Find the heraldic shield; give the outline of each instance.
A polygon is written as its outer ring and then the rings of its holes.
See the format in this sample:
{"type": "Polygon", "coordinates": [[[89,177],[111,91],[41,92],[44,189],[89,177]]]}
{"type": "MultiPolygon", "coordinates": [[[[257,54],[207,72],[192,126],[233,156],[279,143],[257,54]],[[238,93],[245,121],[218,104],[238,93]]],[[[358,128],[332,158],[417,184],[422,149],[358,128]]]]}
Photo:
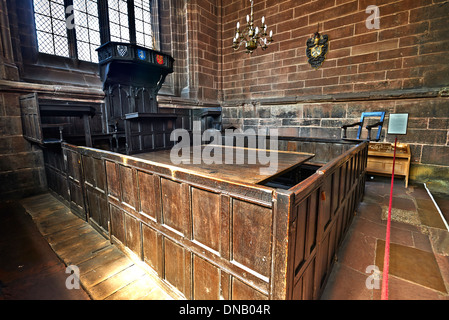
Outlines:
{"type": "Polygon", "coordinates": [[[328,35],[320,35],[317,31],[313,37],[307,40],[307,44],[306,55],[307,55],[309,64],[315,69],[319,69],[326,59],[326,55],[328,51],[328,35]]]}

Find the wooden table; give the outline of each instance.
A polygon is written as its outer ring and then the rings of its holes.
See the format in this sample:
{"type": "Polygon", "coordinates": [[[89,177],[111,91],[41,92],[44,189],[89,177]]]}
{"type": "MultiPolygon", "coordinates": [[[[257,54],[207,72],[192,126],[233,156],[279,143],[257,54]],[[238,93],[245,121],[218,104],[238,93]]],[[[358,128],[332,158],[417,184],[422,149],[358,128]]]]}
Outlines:
{"type": "MultiPolygon", "coordinates": [[[[194,151],[192,146],[190,149],[190,154],[184,156],[189,163],[173,164],[170,157],[172,150],[164,150],[138,154],[133,156],[135,157],[167,165],[171,165],[196,172],[203,175],[221,179],[221,180],[234,181],[242,183],[250,183],[259,184],[294,169],[315,156],[314,154],[301,152],[271,151],[266,151],[267,157],[272,162],[265,165],[260,163],[258,154],[256,149],[243,148],[223,146],[215,146],[214,148],[221,149],[222,155],[222,159],[221,164],[206,164],[203,159],[200,164],[193,164],[194,151]],[[225,153],[230,150],[233,154],[233,164],[225,164],[225,153]],[[251,151],[255,152],[255,164],[248,163],[248,155],[251,151]],[[244,154],[243,164],[237,164],[235,159],[239,156],[238,151],[244,154]],[[274,172],[264,172],[260,169],[267,169],[271,166],[275,167],[274,172]],[[270,153],[276,153],[277,157],[270,153]]],[[[201,155],[206,146],[201,146],[201,155]]]]}
{"type": "MultiPolygon", "coordinates": [[[[391,175],[393,166],[394,144],[386,143],[370,143],[368,149],[367,173],[391,175]]],[[[407,144],[398,144],[396,150],[395,175],[401,176],[405,176],[405,187],[408,187],[409,174],[411,158],[410,146],[407,144]]]]}

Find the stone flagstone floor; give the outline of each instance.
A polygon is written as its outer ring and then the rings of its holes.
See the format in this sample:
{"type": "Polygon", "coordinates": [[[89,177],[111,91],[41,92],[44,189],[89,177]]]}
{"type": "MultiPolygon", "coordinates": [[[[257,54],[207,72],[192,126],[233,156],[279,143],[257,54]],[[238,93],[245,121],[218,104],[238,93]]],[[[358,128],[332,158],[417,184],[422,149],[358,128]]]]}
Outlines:
{"type": "MultiPolygon", "coordinates": [[[[389,300],[449,300],[449,234],[436,208],[423,185],[409,185],[409,188],[405,188],[402,181],[398,180],[394,183],[392,209],[390,270],[389,277],[389,300]]],[[[338,254],[337,261],[331,274],[321,299],[332,300],[380,300],[381,288],[368,289],[366,285],[367,278],[375,273],[366,269],[370,266],[376,266],[380,272],[380,278],[383,267],[383,259],[390,190],[390,179],[375,178],[374,180],[367,180],[365,196],[357,211],[356,216],[338,254]]],[[[449,207],[449,200],[442,197],[438,199],[446,211],[449,207]]]]}

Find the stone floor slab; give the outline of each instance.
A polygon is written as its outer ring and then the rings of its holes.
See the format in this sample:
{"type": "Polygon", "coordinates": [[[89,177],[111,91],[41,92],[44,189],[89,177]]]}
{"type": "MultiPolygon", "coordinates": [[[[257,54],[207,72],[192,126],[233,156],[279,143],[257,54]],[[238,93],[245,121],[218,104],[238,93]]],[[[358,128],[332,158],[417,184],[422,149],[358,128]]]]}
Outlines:
{"type": "MultiPolygon", "coordinates": [[[[390,243],[390,257],[389,274],[411,282],[447,294],[446,288],[434,255],[431,253],[414,248],[401,245],[394,243],[390,243]]],[[[385,249],[385,241],[379,239],[377,244],[376,255],[376,264],[380,270],[383,270],[383,265],[385,249]]]]}

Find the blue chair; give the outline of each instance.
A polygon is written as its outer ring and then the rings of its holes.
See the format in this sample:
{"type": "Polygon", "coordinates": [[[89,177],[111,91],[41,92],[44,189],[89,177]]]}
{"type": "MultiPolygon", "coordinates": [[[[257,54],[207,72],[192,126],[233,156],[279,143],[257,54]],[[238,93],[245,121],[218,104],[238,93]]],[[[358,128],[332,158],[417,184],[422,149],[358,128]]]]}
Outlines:
{"type": "Polygon", "coordinates": [[[384,123],[385,113],[386,112],[363,112],[361,116],[361,118],[360,122],[355,123],[342,126],[343,132],[343,139],[348,139],[347,136],[347,128],[359,126],[357,134],[357,140],[360,140],[364,122],[366,118],[371,118],[375,117],[379,118],[379,121],[373,124],[366,126],[366,128],[368,131],[367,140],[370,141],[379,141],[381,136],[383,123],[384,123]],[[378,127],[376,138],[371,140],[371,129],[377,127],[378,127]]]}

